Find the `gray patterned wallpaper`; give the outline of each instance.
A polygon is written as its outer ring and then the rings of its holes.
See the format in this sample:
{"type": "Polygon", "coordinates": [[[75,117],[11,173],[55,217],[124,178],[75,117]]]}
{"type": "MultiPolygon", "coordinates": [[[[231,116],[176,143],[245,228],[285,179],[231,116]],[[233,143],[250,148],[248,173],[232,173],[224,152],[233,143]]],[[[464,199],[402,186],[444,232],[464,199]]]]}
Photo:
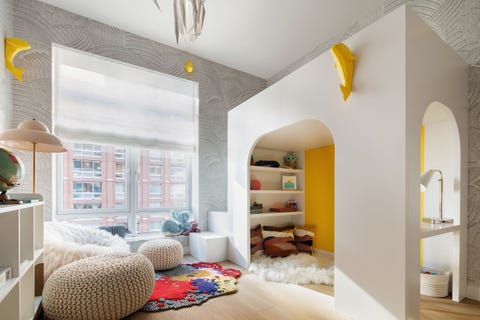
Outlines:
{"type": "MultiPolygon", "coordinates": [[[[10,121],[12,105],[12,96],[11,79],[6,68],[0,68],[0,131],[3,130],[8,129],[10,125],[10,121]]],[[[8,38],[13,36],[13,0],[2,0],[0,3],[0,36],[2,40],[0,43],[0,61],[4,61],[4,55],[5,51],[3,39],[8,38]]]]}
{"type": "Polygon", "coordinates": [[[327,50],[334,44],[344,40],[353,34],[359,31],[401,5],[405,3],[414,11],[446,42],[461,56],[470,67],[469,114],[469,144],[470,148],[469,175],[468,216],[468,285],[480,288],[480,65],[480,16],[480,0],[387,0],[384,5],[379,7],[363,18],[358,20],[343,33],[334,36],[329,40],[318,45],[314,50],[300,58],[267,80],[267,85],[271,85],[282,78],[315,58],[327,50]]]}
{"type": "MultiPolygon", "coordinates": [[[[227,165],[227,111],[265,88],[266,84],[265,80],[186,53],[167,46],[34,0],[14,0],[14,35],[31,43],[32,49],[21,53],[16,60],[16,65],[26,67],[24,84],[13,80],[13,111],[11,124],[12,128],[25,119],[35,117],[51,128],[51,43],[56,43],[177,76],[193,80],[199,82],[200,107],[199,165],[200,169],[199,220],[200,227],[206,229],[207,210],[226,210],[227,206],[227,165]],[[183,65],[189,59],[193,60],[197,71],[192,75],[187,75],[183,70],[183,65]]],[[[50,154],[39,154],[37,166],[37,191],[46,197],[46,212],[49,217],[54,205],[52,201],[52,167],[50,154]]],[[[23,190],[17,188],[16,192],[31,192],[31,175],[29,171],[23,182],[23,190]]],[[[31,166],[31,154],[21,153],[28,171],[31,166]]]]}
{"type": "Polygon", "coordinates": [[[469,95],[468,99],[469,103],[469,163],[468,174],[469,178],[468,197],[468,259],[467,270],[468,284],[476,287],[480,287],[480,66],[473,66],[469,68],[469,95]]]}

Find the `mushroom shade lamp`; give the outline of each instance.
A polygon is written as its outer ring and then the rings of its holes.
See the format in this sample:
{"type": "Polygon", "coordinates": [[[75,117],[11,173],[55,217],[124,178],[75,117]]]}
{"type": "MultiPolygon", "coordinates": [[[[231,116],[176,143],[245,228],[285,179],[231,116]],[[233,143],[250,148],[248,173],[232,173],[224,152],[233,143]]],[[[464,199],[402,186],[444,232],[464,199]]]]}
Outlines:
{"type": "Polygon", "coordinates": [[[33,185],[32,189],[34,194],[36,187],[36,152],[55,153],[65,152],[66,150],[59,138],[50,133],[46,125],[41,122],[34,119],[26,120],[20,123],[16,129],[10,129],[0,133],[0,145],[14,149],[32,151],[33,153],[33,168],[32,173],[33,185]]]}
{"type": "Polygon", "coordinates": [[[443,216],[443,175],[441,170],[436,169],[432,169],[423,173],[420,178],[421,190],[422,192],[426,190],[432,179],[435,173],[439,173],[440,177],[438,180],[440,183],[439,207],[439,218],[425,218],[422,220],[436,224],[439,223],[453,223],[453,219],[444,219],[443,216]]]}

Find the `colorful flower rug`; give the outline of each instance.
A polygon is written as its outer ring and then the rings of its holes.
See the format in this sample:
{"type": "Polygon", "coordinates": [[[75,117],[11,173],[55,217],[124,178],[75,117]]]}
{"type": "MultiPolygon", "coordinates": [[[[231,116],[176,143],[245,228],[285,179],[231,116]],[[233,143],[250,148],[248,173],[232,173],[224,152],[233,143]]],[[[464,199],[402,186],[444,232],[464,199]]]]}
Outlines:
{"type": "Polygon", "coordinates": [[[231,268],[224,269],[221,265],[214,263],[209,263],[201,262],[193,264],[182,264],[173,269],[165,271],[156,271],[155,276],[155,287],[149,302],[142,307],[140,311],[150,312],[154,312],[172,309],[176,309],[201,304],[210,298],[233,293],[237,291],[235,284],[237,278],[241,276],[241,271],[231,268]]]}

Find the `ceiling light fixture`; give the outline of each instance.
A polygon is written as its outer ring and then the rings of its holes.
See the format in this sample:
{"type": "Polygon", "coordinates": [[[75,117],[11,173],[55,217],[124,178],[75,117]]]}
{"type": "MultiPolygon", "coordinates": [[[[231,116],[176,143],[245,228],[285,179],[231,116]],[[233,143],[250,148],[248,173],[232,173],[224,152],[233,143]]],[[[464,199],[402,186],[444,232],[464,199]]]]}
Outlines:
{"type": "MultiPolygon", "coordinates": [[[[200,35],[202,31],[205,14],[205,9],[204,4],[205,0],[173,0],[174,9],[175,29],[176,40],[178,45],[179,35],[189,36],[190,41],[194,41],[200,35]]],[[[158,0],[153,0],[154,3],[161,12],[161,9],[158,3],[158,0]]]]}

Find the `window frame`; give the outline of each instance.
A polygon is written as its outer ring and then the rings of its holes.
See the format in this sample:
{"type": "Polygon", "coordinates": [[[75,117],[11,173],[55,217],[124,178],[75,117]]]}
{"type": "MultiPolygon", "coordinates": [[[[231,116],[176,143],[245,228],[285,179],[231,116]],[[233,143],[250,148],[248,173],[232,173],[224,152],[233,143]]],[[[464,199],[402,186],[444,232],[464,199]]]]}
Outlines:
{"type": "MultiPolygon", "coordinates": [[[[126,151],[125,154],[125,166],[126,170],[125,175],[126,180],[125,193],[125,198],[126,204],[125,208],[77,209],[63,209],[64,197],[63,188],[65,167],[62,154],[57,154],[55,158],[57,175],[56,191],[57,195],[57,205],[56,216],[69,219],[96,218],[126,216],[128,223],[128,228],[133,236],[145,234],[152,234],[159,233],[159,231],[155,231],[138,233],[137,226],[137,220],[142,214],[169,215],[172,210],[188,210],[195,216],[193,181],[198,172],[194,172],[198,166],[194,165],[198,159],[198,153],[189,154],[185,151],[185,183],[186,189],[185,194],[187,205],[186,207],[154,208],[139,208],[139,202],[140,190],[139,186],[140,178],[139,161],[141,149],[129,147],[124,147],[126,151]]],[[[84,144],[102,144],[93,142],[89,143],[81,142],[84,144]]],[[[71,143],[79,143],[74,141],[64,141],[71,143]]],[[[145,149],[149,151],[155,149],[145,149]]],[[[154,150],[161,152],[163,150],[154,150]]],[[[182,152],[173,150],[173,152],[182,152]]],[[[150,179],[150,175],[146,178],[150,179]]],[[[168,150],[163,152],[169,152],[168,150]]]]}

